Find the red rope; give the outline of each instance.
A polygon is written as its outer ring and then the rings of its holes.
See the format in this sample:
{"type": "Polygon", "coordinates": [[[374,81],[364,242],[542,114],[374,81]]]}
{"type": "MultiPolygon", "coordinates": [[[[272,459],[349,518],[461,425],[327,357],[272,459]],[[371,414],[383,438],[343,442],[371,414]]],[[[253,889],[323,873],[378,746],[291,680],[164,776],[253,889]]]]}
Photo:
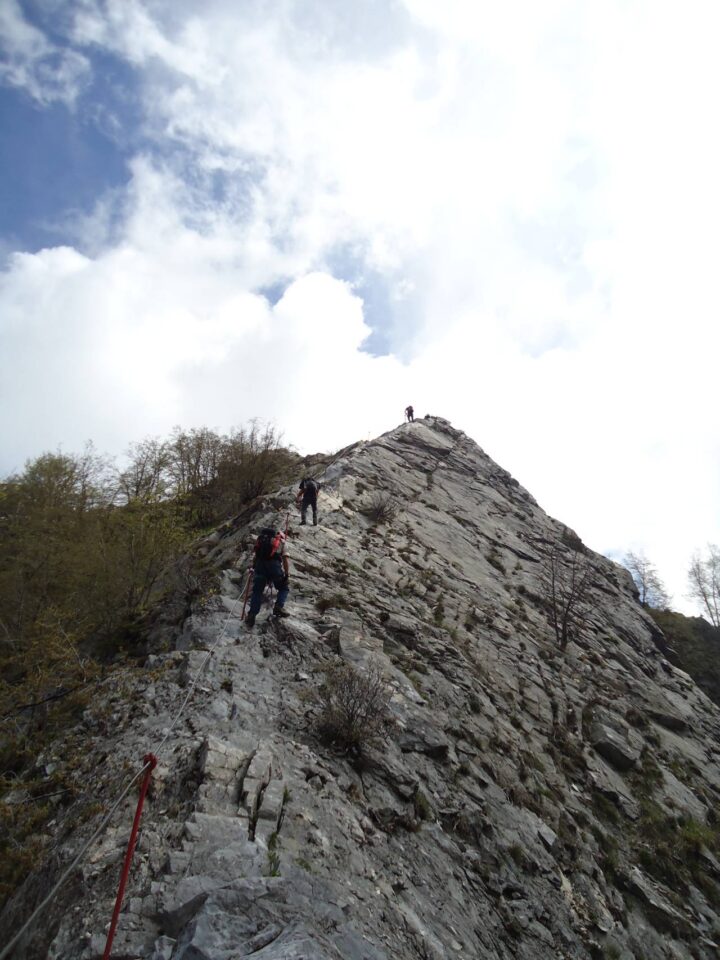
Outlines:
{"type": "Polygon", "coordinates": [[[153,770],[157,764],[157,758],[151,752],[144,757],[143,762],[146,769],[141,787],[130,837],[127,848],[113,914],[102,960],[109,960],[113,941],[122,904],[126,885],[137,839],[141,816],[144,803],[153,770]]]}

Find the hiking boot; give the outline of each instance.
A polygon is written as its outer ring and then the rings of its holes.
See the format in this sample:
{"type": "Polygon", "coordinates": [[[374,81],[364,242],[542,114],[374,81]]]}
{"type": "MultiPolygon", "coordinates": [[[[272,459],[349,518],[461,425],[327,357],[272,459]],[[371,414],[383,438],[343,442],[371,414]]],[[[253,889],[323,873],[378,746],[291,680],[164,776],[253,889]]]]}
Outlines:
{"type": "Polygon", "coordinates": [[[312,520],[313,526],[317,526],[318,520],[317,522],[317,518],[313,518],[313,522],[312,520]]]}
{"type": "Polygon", "coordinates": [[[281,607],[276,604],[273,608],[273,616],[280,618],[285,618],[290,615],[281,607]]]}
{"type": "Polygon", "coordinates": [[[249,613],[246,617],[245,622],[247,627],[251,629],[254,625],[256,619],[254,614],[249,613]]]}
{"type": "Polygon", "coordinates": [[[304,520],[301,520],[299,525],[306,525],[306,520],[302,519],[304,520]]]}

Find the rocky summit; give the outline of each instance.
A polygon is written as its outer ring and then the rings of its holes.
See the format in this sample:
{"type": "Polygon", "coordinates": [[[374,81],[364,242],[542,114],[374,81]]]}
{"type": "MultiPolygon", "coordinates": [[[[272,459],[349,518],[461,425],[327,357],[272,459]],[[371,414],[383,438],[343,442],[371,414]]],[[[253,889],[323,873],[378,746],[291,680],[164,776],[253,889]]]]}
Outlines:
{"type": "MultiPolygon", "coordinates": [[[[213,585],[149,635],[146,661],[100,684],[71,748],[38,758],[38,765],[73,763],[85,771],[86,794],[53,822],[55,854],[42,872],[29,877],[0,917],[0,943],[8,941],[84,843],[148,751],[159,753],[112,956],[161,960],[395,960],[613,958],[717,958],[720,938],[719,792],[720,788],[720,711],[683,672],[668,663],[662,634],[640,605],[631,577],[622,567],[586,549],[572,530],[546,515],[527,491],[469,438],[440,417],[427,417],[346,449],[315,475],[320,485],[318,526],[299,526],[294,486],[278,490],[198,543],[197,556],[213,585]],[[253,539],[267,525],[283,529],[289,512],[290,591],[286,619],[272,618],[269,598],[251,631],[240,619],[253,539]]],[[[107,828],[13,955],[88,960],[102,955],[137,793],[135,789],[115,812],[107,828]]]]}

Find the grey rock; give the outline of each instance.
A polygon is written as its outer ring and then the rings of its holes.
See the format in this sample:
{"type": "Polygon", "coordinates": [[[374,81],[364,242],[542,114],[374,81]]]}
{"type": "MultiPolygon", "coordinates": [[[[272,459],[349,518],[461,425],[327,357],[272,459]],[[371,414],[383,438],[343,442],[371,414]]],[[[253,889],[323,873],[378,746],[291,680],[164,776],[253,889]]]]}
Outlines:
{"type": "Polygon", "coordinates": [[[641,744],[635,741],[626,723],[618,717],[611,717],[606,711],[596,711],[593,715],[589,725],[589,733],[590,743],[597,752],[620,770],[629,770],[633,768],[640,758],[641,744]]]}
{"type": "Polygon", "coordinates": [[[176,941],[169,937],[163,935],[156,940],[153,948],[153,952],[151,956],[151,960],[171,960],[176,945],[176,941]]]}
{"type": "MultiPolygon", "coordinates": [[[[89,772],[84,790],[106,803],[142,755],[169,733],[148,799],[114,955],[163,960],[226,960],[248,956],[264,960],[368,960],[466,957],[475,960],[589,960],[611,950],[623,957],[710,958],[720,917],[708,890],[720,894],[720,866],[715,851],[699,846],[696,862],[682,866],[683,898],[654,882],[640,866],[653,852],[648,810],[662,821],[671,838],[689,818],[713,830],[710,809],[720,792],[720,712],[681,671],[661,668],[657,630],[639,605],[625,570],[588,551],[593,575],[586,622],[563,652],[556,644],[539,575],[543,545],[573,538],[475,444],[440,418],[429,417],[341,451],[322,476],[322,525],[291,529],[292,590],[285,622],[268,621],[266,605],[253,632],[240,628],[236,601],[245,578],[246,545],[258,530],[292,509],[294,483],[225,525],[209,543],[206,563],[219,574],[220,595],[195,606],[177,630],[177,651],[151,654],[148,678],[135,668],[100,683],[81,726],[41,760],[63,774],[79,732],[89,772]],[[345,662],[360,672],[379,666],[390,699],[384,740],[358,751],[324,743],[316,727],[330,667],[345,662]],[[392,522],[373,524],[357,507],[379,489],[390,494],[399,507],[392,522]],[[177,724],[178,707],[197,678],[191,701],[177,724]],[[322,596],[335,604],[321,613],[315,602],[322,596]],[[629,728],[630,707],[641,725],[629,728]]],[[[135,798],[128,797],[105,835],[18,957],[89,960],[101,954],[135,798]]],[[[97,823],[79,802],[54,810],[53,856],[28,878],[0,915],[0,939],[6,942],[97,823]]],[[[25,804],[28,794],[15,783],[12,799],[25,804]]]]}
{"type": "Polygon", "coordinates": [[[696,933],[694,925],[676,909],[663,894],[657,884],[655,884],[635,866],[630,873],[628,885],[631,892],[642,900],[649,915],[658,929],[675,935],[690,936],[696,933]]]}

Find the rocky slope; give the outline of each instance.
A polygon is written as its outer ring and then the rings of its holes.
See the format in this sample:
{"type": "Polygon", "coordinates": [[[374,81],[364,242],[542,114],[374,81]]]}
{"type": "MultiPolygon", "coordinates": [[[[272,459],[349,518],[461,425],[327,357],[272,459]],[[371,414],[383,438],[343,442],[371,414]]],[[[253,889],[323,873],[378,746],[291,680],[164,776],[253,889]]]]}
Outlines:
{"type": "MultiPolygon", "coordinates": [[[[440,418],[426,418],[344,451],[323,474],[319,526],[298,527],[289,487],[214,534],[198,548],[218,577],[218,591],[196,605],[145,667],[104,685],[76,738],[85,751],[74,763],[88,773],[86,805],[57,816],[56,860],[30,879],[0,917],[0,943],[18,924],[98,821],[88,800],[108,801],[122,778],[162,741],[198,668],[213,650],[186,711],[161,750],[113,955],[161,960],[454,958],[716,958],[720,927],[717,801],[720,788],[720,711],[686,675],[663,659],[661,633],[638,604],[630,577],[620,566],[589,552],[471,440],[440,418]],[[379,668],[392,696],[386,742],[356,752],[340,750],[316,734],[322,693],[343,661],[365,675],[379,668]],[[289,547],[292,577],[288,619],[277,623],[262,612],[252,633],[240,623],[241,587],[251,538],[265,524],[283,525],[287,509],[292,511],[289,547]],[[591,572],[582,623],[562,650],[551,627],[542,559],[553,546],[563,564],[581,556],[591,572]],[[397,502],[397,513],[372,521],[378,491],[397,502]]],[[[127,800],[103,838],[17,954],[78,960],[101,956],[134,802],[127,800]]],[[[51,756],[38,764],[68,762],[68,756],[51,756]]]]}

